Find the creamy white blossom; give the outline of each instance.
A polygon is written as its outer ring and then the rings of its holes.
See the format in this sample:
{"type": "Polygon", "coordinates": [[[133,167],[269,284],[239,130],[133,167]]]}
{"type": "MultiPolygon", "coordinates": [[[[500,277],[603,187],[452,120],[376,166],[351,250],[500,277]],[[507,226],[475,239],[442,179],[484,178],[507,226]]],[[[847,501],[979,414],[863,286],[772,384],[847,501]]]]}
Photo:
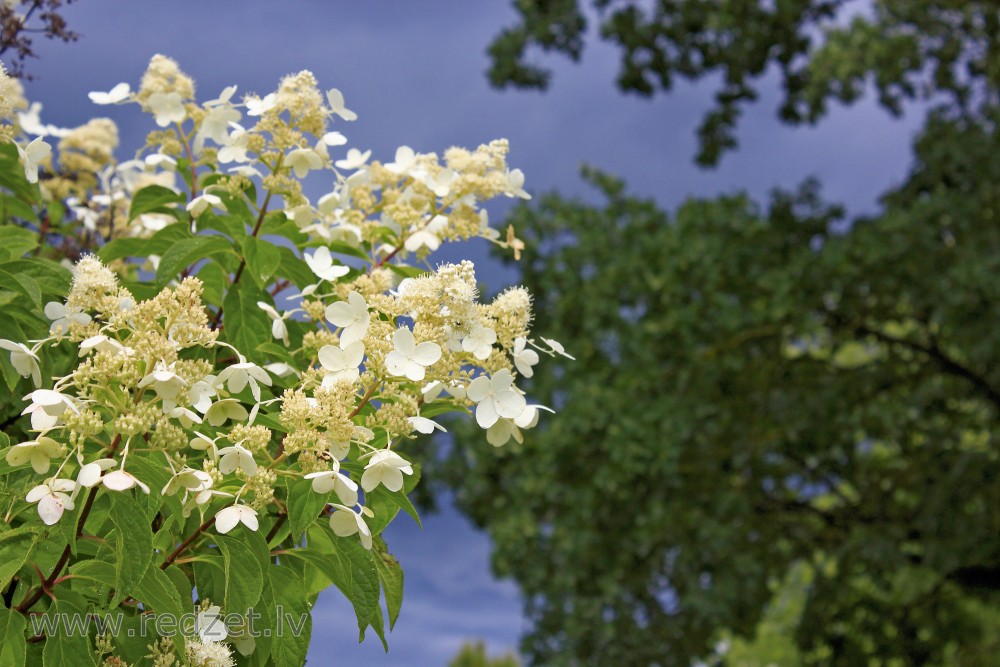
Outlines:
{"type": "Polygon", "coordinates": [[[38,183],[38,170],[40,163],[46,159],[51,153],[51,146],[40,137],[36,137],[23,148],[19,144],[15,144],[23,164],[25,177],[28,182],[33,183],[38,183]]]}
{"type": "Polygon", "coordinates": [[[361,486],[367,492],[373,491],[380,483],[390,491],[395,492],[402,490],[404,482],[402,474],[413,475],[413,469],[409,462],[391,450],[378,450],[370,459],[361,478],[361,486]]]}
{"type": "Polygon", "coordinates": [[[526,404],[524,397],[513,388],[513,377],[509,370],[502,369],[490,377],[483,375],[478,377],[471,382],[467,389],[468,398],[477,403],[476,414],[477,423],[483,428],[487,429],[495,424],[500,417],[512,418],[517,417],[524,411],[526,404]]]}
{"type": "MultiPolygon", "coordinates": [[[[343,505],[333,504],[335,510],[330,517],[330,526],[336,535],[343,537],[348,537],[357,533],[364,548],[370,550],[372,546],[372,537],[370,529],[360,514],[343,505]]],[[[367,508],[361,508],[363,513],[371,513],[367,508]]]]}
{"type": "Polygon", "coordinates": [[[215,525],[218,532],[222,534],[228,533],[241,523],[246,527],[252,531],[257,531],[259,526],[258,516],[255,510],[245,505],[237,504],[225,508],[221,510],[216,514],[215,521],[215,525]]]}
{"type": "Polygon", "coordinates": [[[340,335],[341,345],[346,346],[353,342],[362,340],[367,332],[370,322],[370,316],[366,300],[358,293],[353,291],[348,294],[348,301],[338,301],[326,307],[326,317],[330,322],[343,329],[340,335]]]}
{"type": "Polygon", "coordinates": [[[88,97],[94,104],[103,105],[118,104],[128,99],[131,94],[131,89],[128,83],[123,82],[116,85],[108,92],[94,91],[88,93],[88,97]]]}
{"type": "Polygon", "coordinates": [[[303,254],[303,259],[315,275],[324,280],[333,282],[350,272],[350,267],[343,265],[337,265],[333,264],[333,258],[329,248],[325,246],[321,246],[316,249],[312,255],[303,254]]]}
{"type": "Polygon", "coordinates": [[[365,352],[364,344],[358,340],[342,348],[330,345],[325,345],[319,350],[318,355],[321,366],[329,372],[323,379],[323,386],[328,387],[340,380],[355,381],[360,376],[359,367],[363,360],[365,352]]]}
{"type": "Polygon", "coordinates": [[[393,340],[394,349],[385,357],[385,365],[388,372],[395,376],[404,376],[413,381],[422,381],[425,376],[425,369],[438,361],[442,355],[440,346],[435,342],[427,341],[417,344],[412,332],[404,327],[394,331],[393,340]]]}
{"type": "Polygon", "coordinates": [[[22,377],[31,377],[35,387],[41,387],[41,374],[38,355],[23,344],[5,339],[0,339],[0,348],[10,352],[10,363],[18,374],[22,377]]]}

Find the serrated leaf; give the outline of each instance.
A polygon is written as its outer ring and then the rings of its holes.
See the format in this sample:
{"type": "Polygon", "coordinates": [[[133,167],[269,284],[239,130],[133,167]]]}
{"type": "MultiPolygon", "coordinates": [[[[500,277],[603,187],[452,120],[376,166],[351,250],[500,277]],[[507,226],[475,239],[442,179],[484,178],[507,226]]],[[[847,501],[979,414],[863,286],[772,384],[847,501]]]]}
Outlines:
{"type": "Polygon", "coordinates": [[[389,553],[383,540],[376,539],[374,545],[375,556],[374,560],[386,601],[390,630],[393,628],[400,612],[403,598],[404,582],[404,573],[397,560],[389,553]]]}
{"type": "Polygon", "coordinates": [[[166,187],[154,184],[146,186],[135,193],[131,203],[128,220],[132,222],[137,216],[147,213],[172,213],[170,206],[183,203],[187,197],[182,193],[178,193],[166,187]]]}
{"type": "MultiPolygon", "coordinates": [[[[159,614],[167,614],[178,620],[186,612],[184,603],[178,595],[178,592],[168,575],[158,567],[148,567],[132,596],[141,601],[147,610],[151,609],[159,614]]],[[[179,651],[183,656],[184,648],[184,636],[178,631],[172,638],[179,651]]]]}
{"type": "Polygon", "coordinates": [[[119,238],[111,241],[102,246],[97,252],[98,257],[105,263],[118,259],[133,257],[146,257],[152,254],[156,254],[155,248],[160,247],[151,243],[149,239],[133,238],[119,238]]]}
{"type": "Polygon", "coordinates": [[[25,633],[26,621],[23,615],[0,605],[0,667],[22,667],[25,663],[26,641],[25,633]]]}
{"type": "Polygon", "coordinates": [[[263,359],[257,348],[271,339],[271,326],[269,317],[256,305],[258,301],[267,300],[267,296],[250,281],[243,281],[230,288],[223,301],[223,322],[226,341],[235,347],[251,361],[258,362],[263,359]]]}
{"type": "Polygon", "coordinates": [[[260,598],[263,586],[263,578],[262,567],[252,548],[240,538],[221,535],[214,535],[213,537],[223,557],[225,588],[223,609],[228,613],[244,613],[249,608],[255,605],[260,598]]]}
{"type": "Polygon", "coordinates": [[[152,543],[152,534],[149,521],[143,507],[124,492],[110,494],[111,500],[110,518],[116,529],[115,538],[116,549],[115,558],[115,592],[110,606],[114,607],[123,599],[132,593],[150,565],[153,556],[152,543]]]}
{"type": "MultiPolygon", "coordinates": [[[[59,631],[46,636],[42,657],[42,667],[64,667],[69,664],[78,667],[91,667],[95,665],[92,650],[87,635],[74,632],[66,631],[64,627],[60,627],[59,631]]],[[[57,599],[50,608],[47,615],[54,615],[56,621],[67,620],[76,618],[82,621],[84,612],[80,609],[63,599],[57,599]]]]}
{"type": "Polygon", "coordinates": [[[0,225],[0,252],[5,253],[6,257],[12,259],[19,258],[26,253],[36,248],[38,244],[38,234],[18,225],[0,225]]]}
{"type": "Polygon", "coordinates": [[[45,531],[37,524],[27,524],[0,534],[0,590],[4,590],[12,579],[30,557],[32,551],[40,539],[44,539],[45,531]]]}
{"type": "Polygon", "coordinates": [[[308,528],[316,520],[328,501],[330,493],[321,494],[312,490],[312,481],[307,479],[298,479],[290,483],[288,493],[288,518],[293,540],[297,541],[308,528]]]}
{"type": "Polygon", "coordinates": [[[275,606],[280,606],[284,617],[280,620],[282,632],[276,636],[271,648],[271,657],[276,667],[301,667],[305,662],[311,636],[312,622],[309,606],[303,595],[304,587],[301,575],[287,566],[269,565],[267,570],[275,606]],[[297,630],[294,626],[300,622],[304,625],[297,630]]]}
{"type": "Polygon", "coordinates": [[[28,203],[17,198],[0,192],[0,219],[5,220],[14,217],[28,221],[37,221],[37,214],[32,206],[28,203]]]}
{"type": "Polygon", "coordinates": [[[201,260],[221,254],[235,254],[231,242],[220,236],[198,236],[178,241],[169,247],[161,258],[157,271],[157,283],[164,284],[178,277],[183,270],[201,260]]]}
{"type": "Polygon", "coordinates": [[[366,628],[372,625],[387,650],[384,635],[382,612],[379,603],[379,580],[371,552],[364,549],[356,538],[340,539],[314,527],[309,533],[309,548],[290,550],[289,554],[302,559],[314,566],[344,594],[354,607],[359,627],[359,641],[363,640],[366,628]]]}
{"type": "Polygon", "coordinates": [[[267,241],[253,236],[246,236],[242,242],[243,254],[246,265],[246,269],[259,287],[263,288],[267,286],[271,278],[278,270],[282,259],[278,247],[267,241]]]}
{"type": "Polygon", "coordinates": [[[105,561],[97,559],[89,559],[77,563],[72,566],[71,571],[74,577],[89,579],[114,589],[117,581],[116,569],[114,565],[105,561]]]}
{"type": "Polygon", "coordinates": [[[297,256],[291,249],[284,247],[279,247],[279,251],[281,256],[281,263],[279,275],[289,280],[298,288],[302,289],[311,284],[317,283],[319,279],[302,259],[297,256]]]}

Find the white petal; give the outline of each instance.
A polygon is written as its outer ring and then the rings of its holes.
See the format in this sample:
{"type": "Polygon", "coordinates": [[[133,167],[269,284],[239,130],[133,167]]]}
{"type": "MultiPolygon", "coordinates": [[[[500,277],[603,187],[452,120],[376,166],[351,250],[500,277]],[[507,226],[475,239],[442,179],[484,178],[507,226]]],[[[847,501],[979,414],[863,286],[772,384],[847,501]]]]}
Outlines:
{"type": "Polygon", "coordinates": [[[215,521],[215,525],[218,532],[222,534],[228,533],[241,521],[241,515],[238,507],[234,506],[230,506],[221,510],[216,514],[215,521]]]}
{"type": "Polygon", "coordinates": [[[40,517],[45,525],[52,525],[58,522],[64,511],[64,501],[54,494],[48,494],[39,501],[37,510],[40,517]]]}

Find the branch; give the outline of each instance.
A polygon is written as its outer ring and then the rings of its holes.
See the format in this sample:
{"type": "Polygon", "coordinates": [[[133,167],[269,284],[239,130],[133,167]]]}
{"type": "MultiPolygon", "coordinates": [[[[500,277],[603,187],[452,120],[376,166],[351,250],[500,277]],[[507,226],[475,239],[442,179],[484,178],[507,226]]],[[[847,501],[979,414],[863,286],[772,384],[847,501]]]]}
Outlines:
{"type": "Polygon", "coordinates": [[[1000,411],[1000,392],[989,383],[986,378],[949,356],[941,348],[935,339],[928,346],[914,341],[893,336],[861,324],[856,327],[858,332],[872,336],[881,341],[888,344],[898,345],[924,354],[937,363],[945,372],[966,379],[988,399],[1000,411]]]}
{"type": "Polygon", "coordinates": [[[164,570],[172,564],[215,520],[214,514],[208,518],[166,558],[160,566],[160,570],[164,570]]]}

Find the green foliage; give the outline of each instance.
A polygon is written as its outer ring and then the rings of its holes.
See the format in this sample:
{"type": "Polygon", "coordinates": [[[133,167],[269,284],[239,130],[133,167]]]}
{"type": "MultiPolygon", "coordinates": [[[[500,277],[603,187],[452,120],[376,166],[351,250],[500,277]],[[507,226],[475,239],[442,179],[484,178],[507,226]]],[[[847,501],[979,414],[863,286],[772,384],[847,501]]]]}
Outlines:
{"type": "Polygon", "coordinates": [[[499,657],[491,658],[487,655],[485,644],[481,641],[464,643],[459,652],[449,663],[449,667],[519,667],[520,663],[516,656],[509,653],[499,657]]]}
{"type": "Polygon", "coordinates": [[[991,664],[999,627],[994,613],[1000,579],[996,428],[1000,408],[998,263],[1000,239],[995,220],[1000,204],[1000,141],[992,123],[955,123],[937,116],[917,142],[917,162],[905,184],[886,196],[881,214],[845,225],[840,211],[823,203],[812,183],[793,193],[777,193],[765,210],[740,195],[685,202],[672,216],[626,193],[621,182],[597,172],[587,174],[607,200],[600,208],[550,195],[514,212],[513,223],[526,240],[522,279],[535,296],[539,329],[552,333],[578,359],[532,381],[529,396],[559,411],[523,448],[497,450],[462,432],[442,471],[466,512],[492,535],[494,569],[521,585],[532,626],[524,647],[535,664],[685,665],[711,656],[720,637],[750,637],[733,648],[783,664],[991,664]],[[817,568],[810,584],[794,583],[802,562],[817,568]]]}
{"type": "Polygon", "coordinates": [[[1000,57],[992,45],[1000,26],[995,4],[987,0],[956,2],[949,0],[875,0],[868,11],[856,12],[852,3],[835,0],[657,0],[651,3],[610,0],[515,0],[520,22],[503,30],[490,45],[491,66],[487,76],[495,87],[546,88],[552,73],[528,59],[533,49],[559,52],[577,61],[582,55],[589,15],[598,21],[600,38],[615,45],[622,52],[617,84],[620,90],[646,96],[673,89],[678,79],[699,80],[710,76],[718,82],[714,108],[707,113],[699,129],[700,149],[697,159],[703,165],[715,165],[725,151],[737,147],[735,127],[744,104],[757,100],[761,78],[777,69],[785,96],[780,108],[781,119],[794,123],[813,123],[826,114],[831,102],[853,103],[872,85],[882,106],[898,116],[908,100],[943,100],[968,113],[990,98],[988,91],[1000,84],[1000,57]]]}

